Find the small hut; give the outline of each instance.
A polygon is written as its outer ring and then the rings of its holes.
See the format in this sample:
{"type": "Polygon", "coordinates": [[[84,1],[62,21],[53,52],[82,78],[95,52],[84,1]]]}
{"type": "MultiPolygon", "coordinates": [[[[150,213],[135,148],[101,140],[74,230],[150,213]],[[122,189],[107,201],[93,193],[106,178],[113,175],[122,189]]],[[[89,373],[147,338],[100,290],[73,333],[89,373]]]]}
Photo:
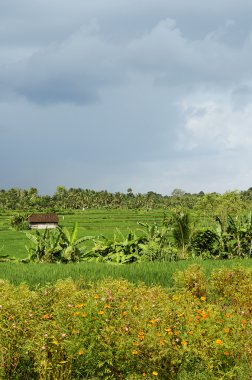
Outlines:
{"type": "Polygon", "coordinates": [[[59,219],[58,221],[58,216],[54,213],[41,213],[37,214],[33,214],[28,217],[29,227],[32,229],[37,229],[56,228],[58,225],[59,219]]]}

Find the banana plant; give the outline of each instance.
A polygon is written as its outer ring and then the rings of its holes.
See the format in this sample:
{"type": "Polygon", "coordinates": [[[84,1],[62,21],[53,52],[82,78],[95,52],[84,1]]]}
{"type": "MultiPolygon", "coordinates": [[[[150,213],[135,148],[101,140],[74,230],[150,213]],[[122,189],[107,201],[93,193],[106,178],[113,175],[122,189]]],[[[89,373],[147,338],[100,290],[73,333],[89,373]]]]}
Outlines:
{"type": "Polygon", "coordinates": [[[91,236],[87,236],[79,238],[77,238],[78,230],[78,225],[79,224],[75,223],[71,232],[69,232],[67,228],[63,227],[64,228],[58,227],[58,229],[60,232],[60,241],[59,243],[62,249],[61,255],[62,259],[62,261],[70,262],[74,262],[81,261],[82,259],[86,260],[90,256],[87,254],[85,254],[86,249],[83,245],[81,246],[82,243],[92,239],[94,238],[91,236]]]}
{"type": "Polygon", "coordinates": [[[77,222],[73,228],[71,232],[70,232],[65,228],[58,227],[56,230],[46,229],[43,231],[36,230],[35,234],[31,233],[26,233],[26,235],[30,240],[34,244],[30,247],[26,247],[29,253],[29,258],[25,261],[46,262],[52,262],[50,263],[61,262],[66,263],[71,262],[75,262],[88,259],[91,257],[85,252],[85,248],[80,244],[86,241],[92,239],[92,237],[87,237],[77,238],[78,228],[77,222]]]}
{"type": "Polygon", "coordinates": [[[169,237],[169,232],[171,231],[170,220],[169,222],[165,216],[164,216],[161,227],[155,221],[152,225],[147,223],[139,222],[137,224],[145,228],[144,229],[139,231],[143,232],[148,242],[152,242],[156,243],[159,247],[161,249],[170,244],[169,237]]]}
{"type": "Polygon", "coordinates": [[[238,216],[234,217],[228,214],[224,228],[219,217],[216,217],[216,221],[218,222],[218,226],[217,230],[221,244],[222,249],[224,257],[235,257],[233,256],[243,257],[247,256],[251,257],[252,253],[252,216],[251,211],[247,217],[238,216]]]}
{"type": "Polygon", "coordinates": [[[112,264],[124,264],[136,262],[140,262],[142,259],[142,244],[146,243],[147,241],[146,237],[142,236],[138,237],[135,233],[129,232],[127,236],[124,236],[118,229],[116,234],[115,232],[113,239],[107,238],[103,235],[99,237],[94,241],[94,245],[89,253],[95,255],[98,261],[100,261],[112,264]]]}
{"type": "Polygon", "coordinates": [[[28,261],[43,262],[61,262],[61,250],[60,241],[61,237],[59,232],[52,230],[46,229],[43,231],[36,230],[35,234],[30,233],[26,233],[26,235],[33,244],[34,245],[30,247],[26,247],[29,253],[28,261]]]}

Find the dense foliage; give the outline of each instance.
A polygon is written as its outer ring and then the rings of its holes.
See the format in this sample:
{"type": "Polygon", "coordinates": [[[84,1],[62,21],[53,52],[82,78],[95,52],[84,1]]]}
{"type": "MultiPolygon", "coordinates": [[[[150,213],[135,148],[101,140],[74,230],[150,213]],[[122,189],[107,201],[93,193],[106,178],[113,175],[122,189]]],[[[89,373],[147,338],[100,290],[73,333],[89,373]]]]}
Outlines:
{"type": "Polygon", "coordinates": [[[76,223],[70,233],[67,228],[63,228],[59,227],[55,229],[36,230],[34,234],[32,233],[26,233],[27,237],[32,241],[33,245],[29,247],[27,247],[29,254],[28,258],[21,261],[26,262],[34,261],[33,262],[61,263],[78,262],[84,259],[85,255],[85,250],[83,246],[80,245],[84,242],[91,239],[91,237],[87,237],[77,238],[78,227],[76,223]]]}
{"type": "Polygon", "coordinates": [[[191,225],[188,213],[178,210],[172,212],[170,217],[164,217],[162,225],[143,223],[139,223],[142,229],[138,233],[129,231],[126,236],[118,230],[111,239],[103,235],[96,237],[84,237],[77,239],[78,227],[76,223],[71,233],[66,228],[48,229],[25,234],[34,244],[28,248],[29,256],[24,262],[29,261],[55,263],[63,263],[87,261],[103,262],[113,264],[126,264],[153,261],[171,261],[192,258],[196,256],[204,258],[219,258],[224,259],[237,257],[243,258],[252,256],[252,217],[251,213],[245,218],[238,217],[234,218],[228,215],[226,222],[217,217],[215,228],[197,229],[191,225]]]}
{"type": "Polygon", "coordinates": [[[187,193],[179,189],[175,189],[171,195],[163,195],[150,191],[144,194],[136,193],[135,195],[130,187],[126,193],[118,192],[112,193],[105,190],[101,191],[97,191],[88,189],[74,188],[67,189],[59,185],[53,195],[39,195],[37,188],[26,189],[14,188],[8,190],[0,189],[0,211],[11,210],[51,210],[55,209],[60,210],[81,210],[87,208],[128,208],[139,209],[141,208],[150,209],[162,207],[173,207],[182,206],[189,209],[201,210],[204,213],[221,215],[227,211],[229,213],[241,211],[251,207],[252,201],[252,187],[246,191],[229,191],[222,195],[217,193],[204,194],[202,191],[196,194],[187,193]]]}
{"type": "Polygon", "coordinates": [[[7,380],[30,379],[50,380],[107,379],[159,379],[163,380],[172,379],[234,379],[249,380],[252,369],[251,345],[252,337],[251,311],[252,299],[252,271],[238,268],[231,271],[227,269],[215,270],[207,281],[200,267],[194,266],[183,272],[177,272],[174,277],[175,287],[168,291],[158,286],[148,287],[142,284],[134,285],[124,280],[106,279],[97,283],[74,282],[70,280],[60,280],[56,284],[38,288],[32,291],[24,284],[16,287],[5,281],[1,281],[0,292],[0,377],[7,380]]]}

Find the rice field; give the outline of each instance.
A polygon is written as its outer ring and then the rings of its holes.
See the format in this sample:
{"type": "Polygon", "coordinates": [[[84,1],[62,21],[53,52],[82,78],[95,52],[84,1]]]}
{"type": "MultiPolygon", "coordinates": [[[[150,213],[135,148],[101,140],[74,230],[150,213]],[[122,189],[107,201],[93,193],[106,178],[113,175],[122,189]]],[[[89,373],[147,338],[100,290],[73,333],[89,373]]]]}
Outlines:
{"type": "MultiPolygon", "coordinates": [[[[119,229],[122,233],[126,233],[130,230],[137,231],[135,230],[141,229],[137,222],[144,222],[151,223],[155,222],[159,223],[163,220],[164,212],[162,209],[149,211],[139,210],[88,210],[90,209],[73,213],[59,214],[59,224],[70,229],[73,227],[74,223],[78,222],[78,233],[79,237],[84,236],[93,236],[104,235],[107,237],[111,237],[119,229]]],[[[24,231],[16,231],[10,228],[10,222],[11,214],[0,215],[0,247],[2,255],[8,255],[11,257],[24,258],[28,255],[25,247],[29,242],[24,231]]]]}
{"type": "MultiPolygon", "coordinates": [[[[49,283],[54,283],[59,279],[68,278],[70,277],[76,280],[81,278],[85,281],[92,281],[101,280],[108,277],[119,279],[122,278],[134,283],[143,282],[147,285],[151,285],[158,284],[164,287],[172,287],[172,275],[177,270],[183,270],[193,263],[198,263],[202,266],[206,274],[210,274],[213,269],[224,266],[231,268],[238,265],[245,267],[252,267],[252,260],[247,259],[243,260],[236,259],[227,261],[223,260],[198,260],[161,263],[146,263],[131,265],[118,266],[99,263],[83,263],[63,265],[49,264],[28,264],[0,263],[0,278],[8,280],[16,285],[24,282],[27,283],[32,287],[49,283]]],[[[79,236],[93,236],[104,235],[109,238],[118,230],[125,234],[131,230],[140,232],[140,227],[137,222],[145,222],[151,224],[155,222],[161,223],[164,215],[164,210],[161,209],[148,211],[144,210],[88,210],[72,213],[59,214],[60,225],[64,226],[71,229],[76,221],[80,230],[78,232],[79,236]]],[[[27,251],[25,247],[30,244],[24,231],[16,231],[10,228],[10,222],[11,214],[0,215],[0,243],[1,255],[7,255],[21,259],[27,257],[27,251]]]]}
{"type": "Polygon", "coordinates": [[[154,285],[159,285],[166,288],[173,287],[173,274],[179,270],[184,270],[193,264],[197,264],[201,266],[207,277],[209,277],[214,269],[221,268],[229,268],[230,270],[238,266],[246,268],[252,268],[252,260],[248,259],[238,260],[240,259],[226,260],[205,260],[196,259],[174,262],[159,263],[159,262],[124,265],[119,266],[102,263],[89,263],[63,264],[22,264],[0,263],[0,279],[8,280],[15,285],[22,283],[26,283],[32,288],[39,286],[43,286],[49,283],[55,283],[57,280],[69,278],[86,282],[93,282],[105,279],[105,278],[124,279],[136,284],[142,282],[149,286],[154,285]]]}

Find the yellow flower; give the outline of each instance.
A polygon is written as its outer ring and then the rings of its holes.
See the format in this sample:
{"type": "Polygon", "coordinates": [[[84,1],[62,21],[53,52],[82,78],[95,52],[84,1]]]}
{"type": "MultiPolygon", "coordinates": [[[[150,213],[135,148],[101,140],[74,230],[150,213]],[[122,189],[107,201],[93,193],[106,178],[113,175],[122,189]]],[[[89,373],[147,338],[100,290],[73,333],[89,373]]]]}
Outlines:
{"type": "Polygon", "coordinates": [[[105,310],[106,308],[110,308],[112,307],[108,304],[105,304],[104,306],[105,310]]]}
{"type": "Polygon", "coordinates": [[[224,332],[227,333],[229,333],[230,329],[231,328],[226,327],[228,328],[224,328],[224,332]]]}
{"type": "Polygon", "coordinates": [[[193,331],[189,331],[188,333],[189,335],[193,335],[193,331]]]}
{"type": "Polygon", "coordinates": [[[83,348],[79,350],[78,353],[79,356],[84,355],[85,351],[83,348]]]}
{"type": "Polygon", "coordinates": [[[94,297],[96,300],[99,299],[99,295],[95,294],[94,297]]]}
{"type": "Polygon", "coordinates": [[[51,314],[46,314],[41,317],[43,319],[50,319],[51,318],[51,314]]]}
{"type": "Polygon", "coordinates": [[[140,340],[144,340],[145,335],[143,331],[139,331],[138,336],[140,340]]]}
{"type": "Polygon", "coordinates": [[[152,374],[154,376],[158,376],[158,372],[157,371],[153,371],[152,374]]]}
{"type": "Polygon", "coordinates": [[[79,316],[81,314],[78,310],[78,312],[74,312],[73,315],[75,316],[79,316]]]}
{"type": "Polygon", "coordinates": [[[139,355],[139,351],[134,349],[133,351],[132,349],[132,354],[135,355],[139,355]]]}
{"type": "Polygon", "coordinates": [[[103,309],[102,311],[101,309],[98,313],[99,315],[103,315],[104,313],[103,309]]]}
{"type": "Polygon", "coordinates": [[[221,339],[217,339],[216,342],[217,345],[222,345],[222,343],[223,343],[221,339]]]}
{"type": "Polygon", "coordinates": [[[203,301],[206,301],[206,297],[204,296],[203,295],[200,299],[203,301]]]}
{"type": "Polygon", "coordinates": [[[179,297],[175,295],[173,295],[172,298],[172,300],[176,301],[179,300],[179,297]]]}
{"type": "Polygon", "coordinates": [[[188,343],[184,340],[181,341],[182,346],[186,346],[187,344],[188,343]]]}
{"type": "Polygon", "coordinates": [[[125,312],[124,310],[122,313],[123,316],[126,316],[127,314],[126,310],[125,312]]]}
{"type": "Polygon", "coordinates": [[[86,312],[82,313],[82,317],[84,318],[88,315],[85,313],[86,312]]]}
{"type": "Polygon", "coordinates": [[[76,303],[75,308],[81,308],[85,306],[85,304],[83,303],[79,303],[81,304],[77,304],[76,303]]]}

